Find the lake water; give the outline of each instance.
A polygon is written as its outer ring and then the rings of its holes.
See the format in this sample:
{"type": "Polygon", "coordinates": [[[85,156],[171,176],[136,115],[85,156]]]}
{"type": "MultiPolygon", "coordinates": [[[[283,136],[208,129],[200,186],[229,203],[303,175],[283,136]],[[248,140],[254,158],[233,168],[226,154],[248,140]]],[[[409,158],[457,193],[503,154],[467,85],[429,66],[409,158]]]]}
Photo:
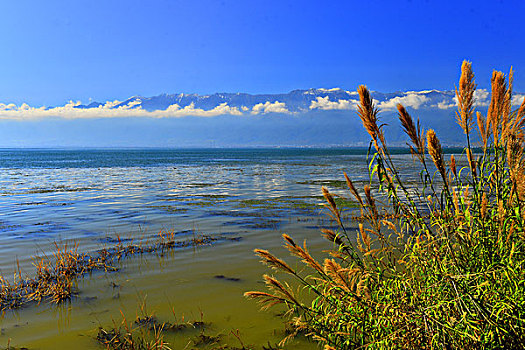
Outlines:
{"type": "MultiPolygon", "coordinates": [[[[189,320],[202,318],[210,324],[206,332],[221,335],[223,343],[240,346],[230,332],[238,329],[245,344],[274,344],[284,336],[281,319],[276,316],[277,311],[259,312],[257,304],[242,297],[243,291],[264,289],[260,276],[268,271],[253,254],[253,248],[264,248],[285,257],[280,234],[288,233],[301,242],[305,238],[315,255],[331,246],[320,237],[319,228],[332,225],[322,207],[321,185],[325,185],[336,193],[346,194],[342,181],[344,170],[360,187],[368,181],[366,149],[270,149],[134,150],[10,150],[0,150],[0,273],[7,278],[11,277],[18,261],[25,276],[33,272],[31,256],[51,253],[54,242],[77,242],[80,250],[88,252],[112,245],[117,237],[138,241],[151,239],[161,230],[174,230],[182,241],[204,233],[222,238],[210,246],[174,250],[165,255],[147,254],[125,259],[118,273],[98,272],[78,280],[79,295],[69,303],[59,306],[43,304],[7,312],[1,320],[0,344],[7,344],[42,349],[68,348],[74,345],[79,349],[100,348],[94,339],[99,326],[107,326],[121,319],[121,311],[131,321],[137,314],[139,304],[146,298],[148,312],[155,313],[160,320],[173,321],[173,309],[177,317],[189,320]]],[[[191,331],[165,336],[173,349],[191,348],[191,331]]],[[[409,154],[394,155],[405,177],[417,179],[417,172],[409,154]]],[[[314,344],[298,339],[289,348],[315,348],[314,344]]]]}

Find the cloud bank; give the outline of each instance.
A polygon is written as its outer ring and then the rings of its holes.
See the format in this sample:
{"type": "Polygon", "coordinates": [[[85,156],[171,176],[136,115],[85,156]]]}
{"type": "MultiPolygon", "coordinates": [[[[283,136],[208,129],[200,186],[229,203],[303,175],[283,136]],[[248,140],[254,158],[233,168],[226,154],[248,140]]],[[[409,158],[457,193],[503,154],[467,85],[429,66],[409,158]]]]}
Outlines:
{"type": "Polygon", "coordinates": [[[227,103],[222,103],[215,107],[207,110],[200,108],[195,108],[194,102],[184,108],[175,103],[164,110],[148,111],[139,106],[140,102],[114,107],[122,102],[115,100],[96,107],[86,108],[77,108],[82,105],[80,101],[75,102],[71,101],[63,106],[50,108],[43,107],[35,108],[24,103],[20,107],[13,104],[0,104],[0,119],[9,119],[26,120],[48,118],[78,119],[83,118],[87,119],[106,118],[140,117],[163,118],[173,118],[190,116],[207,117],[213,117],[221,115],[240,115],[244,114],[238,108],[228,106],[227,103]]]}
{"type": "Polygon", "coordinates": [[[287,114],[291,112],[286,108],[286,104],[278,101],[272,103],[268,101],[263,104],[264,103],[259,103],[254,106],[253,106],[251,114],[259,114],[264,113],[262,114],[271,113],[283,113],[287,114]]]}
{"type": "MultiPolygon", "coordinates": [[[[286,94],[264,95],[237,94],[223,93],[203,96],[194,94],[161,95],[152,97],[132,97],[124,101],[115,100],[102,103],[92,103],[84,106],[80,101],[70,101],[63,106],[51,107],[34,107],[24,103],[20,105],[0,103],[0,119],[21,120],[29,120],[50,118],[77,119],[121,118],[130,117],[163,118],[198,117],[208,118],[224,115],[241,116],[277,114],[298,114],[311,112],[352,111],[356,110],[358,103],[358,97],[356,93],[337,88],[323,89],[296,90],[286,94]]],[[[375,104],[383,112],[394,112],[398,103],[415,110],[451,110],[457,108],[457,102],[454,91],[427,90],[390,93],[372,92],[375,104]]],[[[482,109],[487,108],[490,103],[490,92],[484,88],[475,91],[475,106],[482,109]]],[[[523,102],[525,94],[519,93],[513,96],[512,104],[515,108],[523,102]]]]}
{"type": "Polygon", "coordinates": [[[312,100],[309,109],[332,110],[343,110],[356,109],[357,104],[357,100],[348,100],[340,99],[336,102],[330,101],[328,96],[323,97],[317,97],[316,100],[312,100]]]}
{"type": "Polygon", "coordinates": [[[425,103],[429,101],[429,98],[424,95],[417,93],[407,93],[406,96],[399,97],[395,97],[383,102],[379,103],[378,108],[385,110],[391,110],[396,109],[397,104],[401,104],[406,107],[410,107],[414,109],[418,109],[425,103]]]}

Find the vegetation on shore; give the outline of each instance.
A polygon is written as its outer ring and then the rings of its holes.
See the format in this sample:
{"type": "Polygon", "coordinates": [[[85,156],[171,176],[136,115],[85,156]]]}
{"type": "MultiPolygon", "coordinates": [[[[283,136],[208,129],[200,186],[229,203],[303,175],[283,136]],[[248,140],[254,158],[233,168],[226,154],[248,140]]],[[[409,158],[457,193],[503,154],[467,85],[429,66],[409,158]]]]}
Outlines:
{"type": "Polygon", "coordinates": [[[323,235],[335,245],[323,262],[313,259],[305,245],[299,245],[289,235],[283,235],[287,250],[303,262],[307,269],[300,269],[265,250],[255,249],[256,254],[276,272],[291,276],[300,286],[298,290],[285,281],[269,275],[263,275],[269,292],[253,291],[245,293],[247,297],[257,299],[266,309],[278,304],[285,305],[297,332],[303,332],[329,349],[388,348],[408,349],[461,348],[513,349],[522,347],[525,342],[525,230],[525,167],[523,126],[525,122],[525,99],[517,111],[512,111],[512,69],[507,77],[499,71],[493,72],[491,100],[487,116],[475,111],[474,93],[476,86],[470,61],[462,64],[459,85],[456,90],[458,123],[465,135],[465,147],[461,157],[466,157],[468,166],[458,169],[454,154],[445,162],[439,139],[433,130],[424,131],[401,104],[397,105],[401,125],[409,138],[412,154],[421,166],[421,183],[416,186],[405,183],[392,158],[378,116],[378,111],[367,88],[360,85],[358,113],[371,138],[370,183],[359,191],[345,173],[345,181],[350,193],[360,204],[360,214],[352,229],[341,214],[341,208],[327,189],[322,187],[329,212],[339,228],[335,230],[322,230],[323,235]],[[471,141],[476,128],[482,150],[476,153],[471,141]]]}

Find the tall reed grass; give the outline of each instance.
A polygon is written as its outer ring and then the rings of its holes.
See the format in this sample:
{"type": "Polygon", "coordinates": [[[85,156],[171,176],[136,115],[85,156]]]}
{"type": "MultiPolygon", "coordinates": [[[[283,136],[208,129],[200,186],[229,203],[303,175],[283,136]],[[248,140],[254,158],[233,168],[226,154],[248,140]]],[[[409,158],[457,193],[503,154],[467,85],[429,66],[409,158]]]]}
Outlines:
{"type": "Polygon", "coordinates": [[[461,76],[456,91],[457,105],[456,120],[465,135],[464,151],[460,157],[466,159],[462,168],[453,154],[447,162],[438,137],[433,130],[424,131],[401,104],[397,106],[400,122],[410,141],[410,150],[421,167],[420,182],[416,185],[409,184],[401,174],[389,150],[372,96],[366,86],[358,86],[360,100],[358,114],[371,139],[370,182],[361,190],[344,174],[350,194],[361,206],[353,224],[346,223],[333,196],[326,188],[322,189],[330,215],[338,225],[338,230],[322,230],[323,235],[334,244],[324,261],[318,261],[311,256],[305,244],[300,246],[289,235],[283,235],[287,250],[302,261],[307,269],[300,269],[265,250],[254,250],[261,260],[276,272],[293,276],[299,285],[299,290],[270,275],[263,276],[269,290],[246,292],[245,296],[256,299],[266,308],[282,303],[288,310],[288,316],[295,326],[296,333],[301,331],[324,345],[326,349],[397,348],[401,349],[470,348],[505,349],[522,348],[525,343],[525,254],[524,233],[525,168],[524,147],[525,99],[518,110],[512,111],[512,68],[508,75],[494,70],[491,82],[492,87],[491,100],[487,115],[475,111],[475,81],[471,63],[464,61],[461,67],[461,76]],[[472,140],[476,131],[479,135],[480,147],[475,149],[472,140]]]}

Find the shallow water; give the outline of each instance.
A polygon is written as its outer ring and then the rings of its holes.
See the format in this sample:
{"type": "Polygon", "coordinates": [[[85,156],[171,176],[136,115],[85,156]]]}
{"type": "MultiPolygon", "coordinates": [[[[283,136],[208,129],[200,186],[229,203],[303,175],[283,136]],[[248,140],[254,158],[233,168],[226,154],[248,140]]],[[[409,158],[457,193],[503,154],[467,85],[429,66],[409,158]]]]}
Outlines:
{"type": "MultiPolygon", "coordinates": [[[[301,242],[305,238],[315,255],[329,247],[320,237],[318,228],[332,225],[322,209],[321,184],[338,193],[343,193],[343,170],[360,186],[368,180],[365,149],[212,150],[0,150],[0,271],[3,276],[11,277],[18,260],[24,274],[32,274],[31,256],[51,253],[54,242],[77,242],[80,250],[88,252],[113,244],[117,235],[122,239],[149,240],[161,230],[174,230],[182,240],[201,234],[232,238],[218,241],[211,246],[175,250],[163,255],[149,254],[126,259],[118,273],[96,272],[78,281],[79,295],[69,303],[58,307],[44,304],[6,313],[1,321],[0,343],[22,346],[41,349],[64,348],[74,345],[79,349],[98,348],[94,338],[99,326],[111,326],[113,320],[120,323],[122,310],[128,320],[133,320],[139,311],[139,304],[146,298],[148,312],[156,314],[159,320],[173,322],[175,316],[189,321],[203,319],[209,323],[206,334],[222,334],[222,343],[240,346],[230,332],[238,329],[245,344],[273,344],[283,337],[281,319],[276,316],[277,311],[259,313],[257,304],[242,297],[243,292],[256,289],[264,290],[260,276],[267,271],[252,253],[254,248],[264,248],[285,257],[280,235],[286,231],[301,242]]],[[[166,335],[173,349],[184,348],[200,330],[187,330],[166,335]]],[[[401,163],[401,170],[407,179],[416,179],[418,174],[409,155],[394,155],[401,163]]],[[[314,344],[299,339],[288,348],[315,348],[314,344]]]]}

